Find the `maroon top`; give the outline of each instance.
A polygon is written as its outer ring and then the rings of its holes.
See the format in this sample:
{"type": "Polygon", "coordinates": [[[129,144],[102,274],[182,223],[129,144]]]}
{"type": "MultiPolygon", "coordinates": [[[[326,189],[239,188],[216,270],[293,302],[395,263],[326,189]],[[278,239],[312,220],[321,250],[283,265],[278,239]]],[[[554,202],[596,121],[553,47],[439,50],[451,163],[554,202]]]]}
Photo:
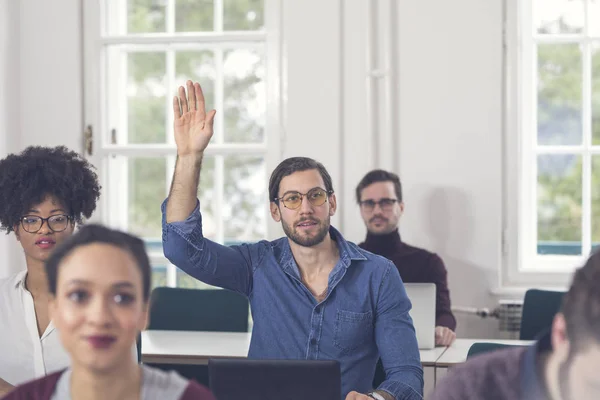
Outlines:
{"type": "MultiPolygon", "coordinates": [[[[58,381],[64,370],[62,370],[24,384],[17,387],[1,400],[50,400],[54,392],[58,381]]],[[[189,381],[188,386],[179,399],[180,400],[215,400],[212,394],[205,388],[194,381],[189,381]]]]}
{"type": "Polygon", "coordinates": [[[444,326],[456,331],[456,320],[451,311],[451,305],[447,279],[447,271],[441,258],[436,254],[423,249],[411,246],[401,241],[400,233],[396,230],[390,234],[380,235],[367,234],[365,242],[358,244],[361,248],[389,259],[395,264],[403,281],[407,283],[436,283],[436,326],[444,326]]]}
{"type": "Polygon", "coordinates": [[[436,383],[435,391],[429,396],[429,400],[550,400],[543,374],[542,355],[550,353],[552,349],[549,332],[543,336],[533,345],[524,347],[519,346],[478,354],[460,365],[450,368],[447,375],[436,383]]]}

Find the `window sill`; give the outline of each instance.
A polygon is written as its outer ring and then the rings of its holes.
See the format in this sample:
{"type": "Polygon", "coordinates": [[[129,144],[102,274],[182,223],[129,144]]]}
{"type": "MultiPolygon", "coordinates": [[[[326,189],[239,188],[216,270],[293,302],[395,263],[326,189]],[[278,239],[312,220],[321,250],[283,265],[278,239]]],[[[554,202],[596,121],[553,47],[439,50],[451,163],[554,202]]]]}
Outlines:
{"type": "Polygon", "coordinates": [[[490,289],[490,294],[498,300],[513,299],[523,299],[527,290],[535,288],[536,289],[546,290],[553,291],[567,291],[569,286],[545,286],[529,285],[527,286],[503,286],[490,289]]]}

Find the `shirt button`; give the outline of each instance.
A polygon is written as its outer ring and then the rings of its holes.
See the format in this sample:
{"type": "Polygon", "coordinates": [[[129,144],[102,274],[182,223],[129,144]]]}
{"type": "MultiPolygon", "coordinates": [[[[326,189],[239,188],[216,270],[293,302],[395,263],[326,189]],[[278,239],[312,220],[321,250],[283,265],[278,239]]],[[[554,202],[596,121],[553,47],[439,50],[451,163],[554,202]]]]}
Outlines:
{"type": "Polygon", "coordinates": [[[319,314],[321,310],[321,308],[317,307],[316,307],[314,311],[315,311],[316,314],[319,314]]]}
{"type": "Polygon", "coordinates": [[[317,340],[314,338],[313,337],[310,341],[310,344],[314,346],[315,345],[317,344],[317,340]]]}

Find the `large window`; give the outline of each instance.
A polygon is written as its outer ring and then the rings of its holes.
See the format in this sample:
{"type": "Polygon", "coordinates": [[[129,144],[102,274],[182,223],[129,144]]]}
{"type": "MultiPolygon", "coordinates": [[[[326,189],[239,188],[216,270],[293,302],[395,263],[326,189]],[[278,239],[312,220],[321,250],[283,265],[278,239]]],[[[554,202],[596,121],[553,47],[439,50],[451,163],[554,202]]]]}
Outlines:
{"type": "Polygon", "coordinates": [[[209,108],[217,109],[214,135],[204,160],[199,191],[205,237],[227,244],[266,238],[267,186],[267,151],[273,151],[274,140],[269,140],[269,121],[276,117],[279,99],[273,87],[278,81],[278,48],[276,36],[268,31],[278,20],[275,0],[85,0],[85,117],[91,139],[88,156],[99,168],[103,184],[102,203],[97,218],[108,224],[141,236],[146,240],[154,268],[153,285],[200,287],[204,286],[167,262],[162,253],[160,205],[168,193],[176,155],[172,127],[172,98],[178,86],[190,79],[201,82],[209,108]]]}
{"type": "Polygon", "coordinates": [[[507,140],[509,181],[506,209],[509,216],[507,236],[509,268],[515,278],[520,273],[550,273],[557,277],[570,273],[600,242],[600,23],[600,0],[509,0],[507,37],[508,59],[508,99],[507,140]]]}

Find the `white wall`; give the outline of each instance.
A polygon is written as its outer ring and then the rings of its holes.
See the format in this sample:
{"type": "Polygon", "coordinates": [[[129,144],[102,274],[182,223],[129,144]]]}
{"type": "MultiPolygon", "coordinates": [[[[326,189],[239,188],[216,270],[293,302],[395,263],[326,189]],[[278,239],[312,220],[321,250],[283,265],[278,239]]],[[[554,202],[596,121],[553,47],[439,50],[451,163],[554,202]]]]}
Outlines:
{"type": "MultiPolygon", "coordinates": [[[[19,14],[19,3],[11,0],[0,0],[0,158],[4,158],[9,153],[15,150],[21,133],[19,112],[21,95],[19,89],[20,80],[19,59],[20,55],[19,14]]],[[[18,249],[13,235],[8,236],[0,232],[0,252],[2,262],[0,264],[0,278],[18,270],[21,266],[21,259],[15,250],[18,249]]]]}
{"type": "MultiPolygon", "coordinates": [[[[486,1],[470,0],[419,2],[402,0],[397,3],[397,97],[396,124],[400,129],[395,138],[398,148],[382,143],[374,143],[366,121],[366,2],[353,1],[284,0],[283,34],[287,87],[284,108],[286,135],[283,142],[282,156],[307,155],[322,161],[332,174],[341,210],[333,221],[352,241],[362,240],[365,231],[353,198],[354,187],[365,172],[382,164],[381,159],[375,159],[376,149],[387,151],[383,158],[393,158],[404,183],[406,210],[401,229],[406,240],[438,252],[448,266],[453,304],[468,306],[494,306],[489,290],[497,285],[500,265],[501,163],[502,15],[501,0],[486,1]]],[[[18,127],[23,135],[8,150],[21,148],[29,144],[63,144],[80,149],[81,127],[81,36],[79,0],[57,0],[50,2],[20,0],[20,10],[11,13],[11,20],[17,20],[19,25],[12,35],[20,43],[19,65],[11,68],[22,73],[17,81],[11,76],[14,92],[18,81],[22,92],[18,127]]],[[[495,321],[480,321],[473,317],[459,317],[459,335],[472,337],[493,336],[495,321]]],[[[4,4],[17,2],[1,0],[4,4]]]]}
{"type": "MultiPolygon", "coordinates": [[[[406,200],[406,213],[402,223],[402,232],[406,239],[432,249],[440,254],[448,267],[452,300],[455,305],[493,306],[495,300],[490,297],[489,290],[498,285],[498,273],[501,263],[501,244],[502,84],[502,1],[459,0],[450,2],[439,0],[433,5],[428,2],[402,2],[399,19],[400,33],[400,172],[403,180],[406,200]],[[428,12],[433,6],[437,13],[428,12]]],[[[474,336],[495,328],[493,321],[460,317],[458,334],[468,332],[474,336]]]]}

